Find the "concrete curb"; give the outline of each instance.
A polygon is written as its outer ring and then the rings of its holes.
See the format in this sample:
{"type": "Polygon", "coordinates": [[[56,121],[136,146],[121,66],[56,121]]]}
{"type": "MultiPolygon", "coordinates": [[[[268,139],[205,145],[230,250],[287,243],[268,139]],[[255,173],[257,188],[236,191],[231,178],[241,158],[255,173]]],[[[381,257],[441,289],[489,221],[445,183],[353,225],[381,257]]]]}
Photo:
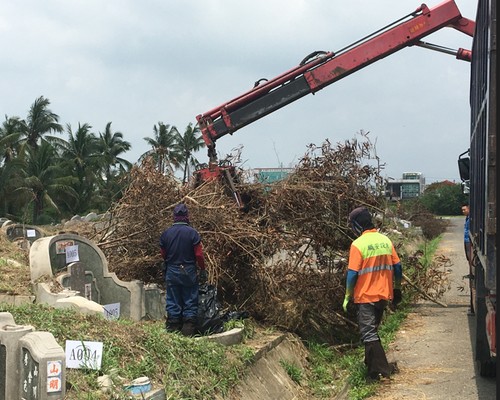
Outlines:
{"type": "Polygon", "coordinates": [[[33,304],[35,301],[35,296],[19,295],[10,295],[0,294],[0,303],[4,303],[15,306],[19,306],[25,304],[33,304]]]}
{"type": "Polygon", "coordinates": [[[216,334],[205,336],[200,337],[195,339],[201,339],[219,343],[225,346],[235,345],[242,342],[243,336],[243,328],[234,328],[228,331],[216,334]]]}

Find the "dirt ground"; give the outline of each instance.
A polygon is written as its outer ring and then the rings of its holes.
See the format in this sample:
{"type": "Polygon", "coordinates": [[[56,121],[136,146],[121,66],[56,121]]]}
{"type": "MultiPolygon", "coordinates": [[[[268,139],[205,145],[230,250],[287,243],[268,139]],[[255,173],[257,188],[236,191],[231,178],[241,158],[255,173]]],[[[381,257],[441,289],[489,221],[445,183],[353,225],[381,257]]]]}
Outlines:
{"type": "Polygon", "coordinates": [[[368,399],[372,400],[413,399],[438,400],[449,399],[458,400],[478,399],[485,400],[496,399],[496,380],[480,377],[473,355],[472,343],[475,332],[475,318],[467,315],[470,296],[468,281],[462,279],[468,272],[463,245],[463,217],[452,217],[452,223],[444,235],[437,252],[451,259],[450,276],[451,288],[441,300],[446,307],[427,301],[420,302],[413,313],[406,320],[389,350],[387,358],[391,361],[397,361],[400,372],[390,380],[381,384],[377,394],[368,399]]]}

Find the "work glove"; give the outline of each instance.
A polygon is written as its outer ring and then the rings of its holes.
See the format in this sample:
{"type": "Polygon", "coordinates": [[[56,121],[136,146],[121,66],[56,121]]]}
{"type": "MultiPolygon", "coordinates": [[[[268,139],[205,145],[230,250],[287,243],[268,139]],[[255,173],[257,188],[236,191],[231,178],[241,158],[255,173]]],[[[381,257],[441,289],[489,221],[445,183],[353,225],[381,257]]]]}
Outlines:
{"type": "Polygon", "coordinates": [[[398,304],[400,304],[402,300],[402,294],[401,289],[394,289],[393,292],[393,297],[392,304],[395,308],[398,304]]]}
{"type": "Polygon", "coordinates": [[[343,303],[343,309],[346,314],[347,312],[347,308],[350,300],[350,296],[349,295],[345,295],[343,303]]]}
{"type": "Polygon", "coordinates": [[[208,279],[208,273],[206,269],[203,269],[199,271],[199,285],[203,285],[207,283],[208,279]]]}

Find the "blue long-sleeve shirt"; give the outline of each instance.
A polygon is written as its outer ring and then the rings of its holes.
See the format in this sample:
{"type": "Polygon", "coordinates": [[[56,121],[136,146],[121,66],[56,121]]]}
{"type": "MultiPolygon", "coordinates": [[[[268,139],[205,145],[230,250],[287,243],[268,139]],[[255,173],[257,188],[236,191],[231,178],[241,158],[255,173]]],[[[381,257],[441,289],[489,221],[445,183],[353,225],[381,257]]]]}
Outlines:
{"type": "Polygon", "coordinates": [[[466,216],[464,226],[464,241],[465,243],[469,243],[470,242],[469,231],[469,224],[470,220],[469,216],[466,216]]]}

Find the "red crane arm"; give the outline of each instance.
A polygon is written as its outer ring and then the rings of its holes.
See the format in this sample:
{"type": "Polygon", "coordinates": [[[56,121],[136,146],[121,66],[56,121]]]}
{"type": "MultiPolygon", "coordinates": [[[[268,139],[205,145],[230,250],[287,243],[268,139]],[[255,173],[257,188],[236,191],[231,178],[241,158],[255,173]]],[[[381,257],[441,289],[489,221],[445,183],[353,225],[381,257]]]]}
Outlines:
{"type": "MultiPolygon", "coordinates": [[[[463,17],[453,0],[446,0],[430,9],[424,3],[412,13],[349,46],[337,52],[316,52],[307,57],[296,67],[264,83],[257,82],[253,89],[207,112],[196,117],[204,140],[207,146],[210,162],[216,162],[215,141],[226,134],[230,134],[247,125],[310,93],[314,93],[335,82],[403,48],[415,45],[425,45],[419,40],[445,27],[451,27],[473,37],[476,22],[463,17]]],[[[454,53],[457,59],[471,61],[471,51],[460,49],[454,53]]]]}

